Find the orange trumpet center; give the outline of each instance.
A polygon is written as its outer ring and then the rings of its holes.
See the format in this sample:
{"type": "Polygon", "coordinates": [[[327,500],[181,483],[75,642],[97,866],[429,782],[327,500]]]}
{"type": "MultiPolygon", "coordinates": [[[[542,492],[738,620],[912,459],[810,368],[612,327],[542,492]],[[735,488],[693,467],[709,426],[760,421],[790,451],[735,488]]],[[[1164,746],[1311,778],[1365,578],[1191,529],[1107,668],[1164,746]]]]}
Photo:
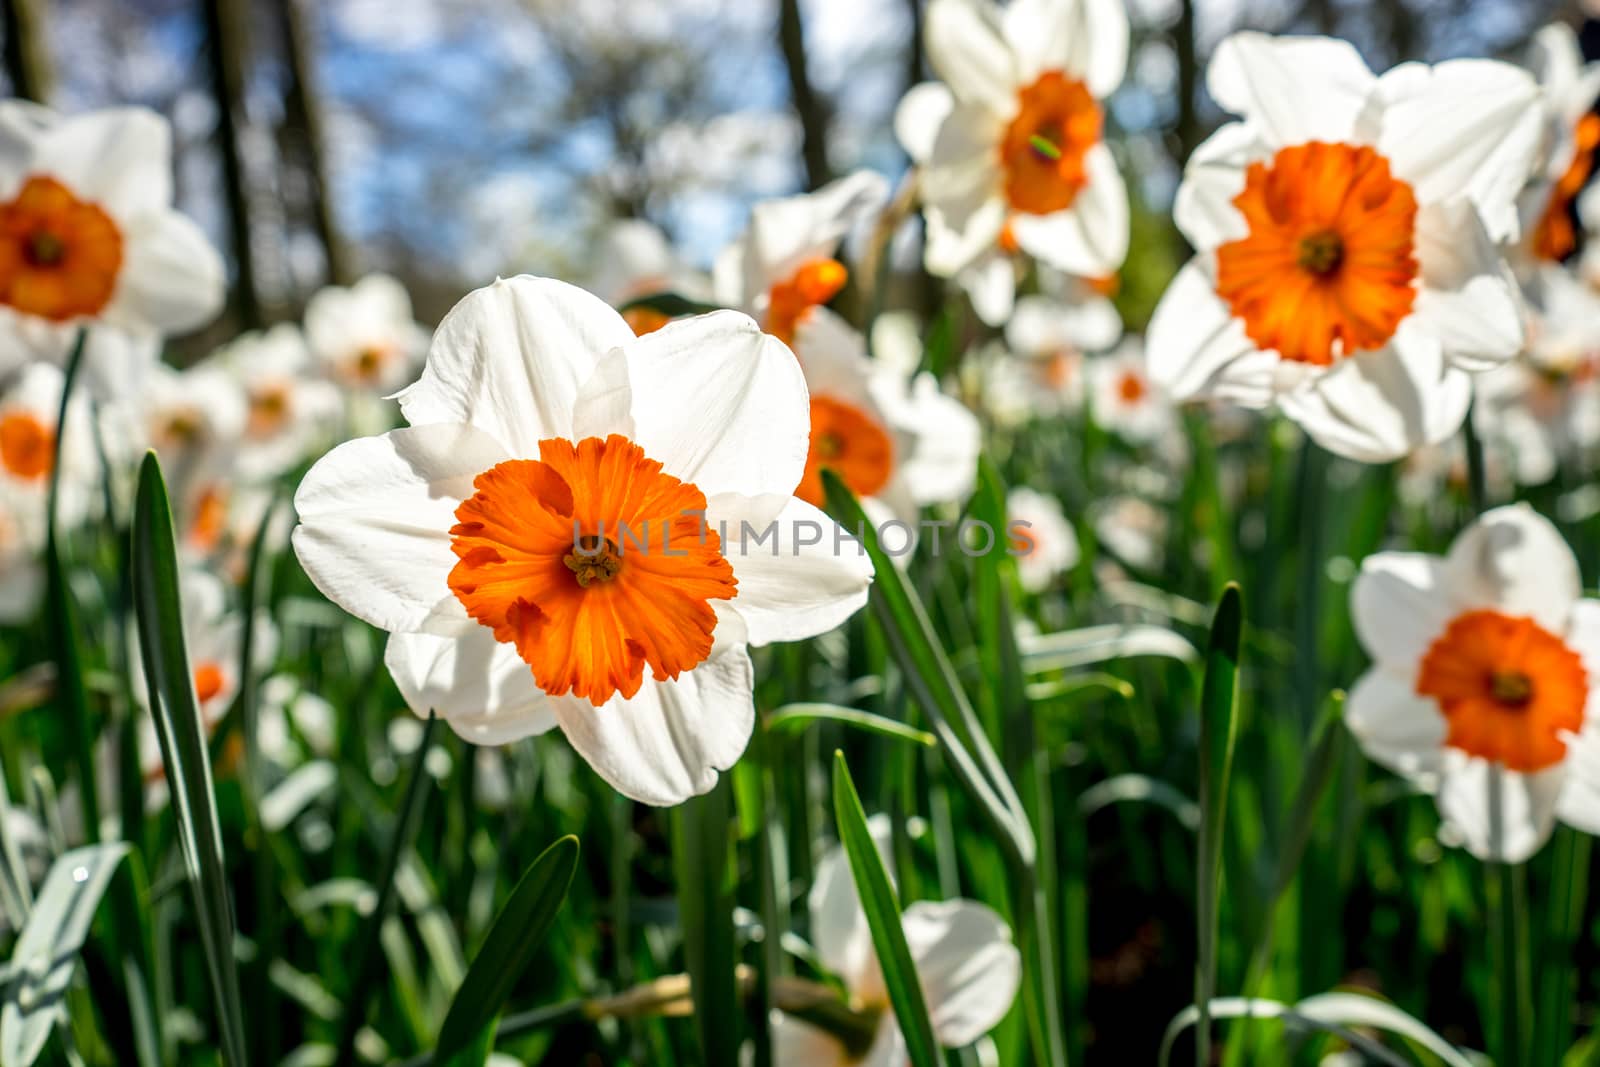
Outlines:
{"type": "Polygon", "coordinates": [[[731,566],[721,554],[719,536],[702,522],[707,498],[696,486],[668,475],[631,440],[615,435],[576,442],[555,438],[540,441],[540,459],[504,461],[475,478],[475,493],[458,507],[451,537],[457,560],[447,584],[473,619],[492,629],[497,640],[513,644],[543,690],[552,695],[574,694],[600,706],[614,695],[635,696],[648,666],[656,680],[674,679],[710,655],[717,618],[710,602],[735,598],[737,583],[731,566]]]}
{"type": "Polygon", "coordinates": [[[1574,131],[1574,155],[1568,166],[1554,184],[1534,231],[1533,250],[1535,255],[1547,261],[1561,262],[1577,248],[1577,238],[1570,207],[1587,182],[1594,164],[1594,151],[1600,144],[1600,116],[1589,112],[1580,119],[1574,131]]]}
{"type": "Polygon", "coordinates": [[[1588,675],[1579,656],[1560,639],[1525,617],[1515,617],[1478,609],[1457,616],[1431,646],[1422,660],[1416,684],[1417,694],[1435,699],[1448,722],[1446,744],[1469,754],[1498,762],[1513,771],[1532,772],[1559,763],[1567,752],[1563,734],[1581,729],[1588,692],[1588,675]]]}
{"type": "Polygon", "coordinates": [[[848,269],[835,259],[815,259],[804,264],[787,280],[773,285],[769,291],[766,330],[786,343],[792,345],[797,326],[813,307],[829,303],[848,281],[848,269]]]}
{"type": "Polygon", "coordinates": [[[1070,207],[1088,180],[1085,162],[1088,151],[1101,139],[1103,119],[1100,107],[1083,83],[1058,71],[1049,71],[1019,92],[1017,113],[1006,128],[999,147],[1005,194],[1010,207],[1019,212],[1044,216],[1070,207]]]}
{"type": "Polygon", "coordinates": [[[220,666],[213,662],[203,662],[195,666],[193,673],[197,700],[203,705],[217,696],[224,689],[225,677],[220,666]]]}
{"type": "Polygon", "coordinates": [[[250,391],[247,430],[248,435],[255,438],[267,438],[280,431],[288,421],[291,408],[289,384],[282,382],[270,382],[258,385],[250,391]]]}
{"type": "Polygon", "coordinates": [[[805,470],[794,495],[818,507],[825,503],[821,472],[825,468],[835,470],[857,497],[875,496],[887,483],[894,467],[894,447],[889,434],[874,417],[853,404],[825,395],[812,395],[810,404],[811,434],[805,470]]]}
{"type": "Polygon", "coordinates": [[[25,480],[38,480],[48,475],[52,467],[55,438],[54,431],[31,413],[24,411],[13,411],[0,417],[0,463],[14,477],[25,480]]]}
{"type": "Polygon", "coordinates": [[[657,309],[644,305],[636,305],[622,312],[623,319],[637,336],[644,336],[655,331],[668,324],[672,317],[657,309]]]}
{"type": "Polygon", "coordinates": [[[1139,374],[1129,371],[1122,374],[1118,383],[1118,396],[1123,402],[1131,405],[1140,402],[1147,394],[1148,388],[1144,378],[1139,374]]]}
{"type": "Polygon", "coordinates": [[[111,299],[123,260],[123,237],[116,224],[98,205],[78,199],[66,185],[45,175],[29,177],[12,200],[0,204],[0,301],[19,312],[59,322],[99,313],[111,299]]]}
{"type": "Polygon", "coordinates": [[[1413,307],[1418,264],[1414,254],[1415,197],[1409,185],[1393,177],[1386,159],[1368,147],[1313,142],[1281,149],[1269,163],[1256,162],[1247,169],[1245,189],[1232,201],[1248,221],[1249,235],[1218,247],[1216,291],[1244,323],[1250,340],[1289,361],[1328,365],[1355,352],[1383,347],[1413,307]]]}

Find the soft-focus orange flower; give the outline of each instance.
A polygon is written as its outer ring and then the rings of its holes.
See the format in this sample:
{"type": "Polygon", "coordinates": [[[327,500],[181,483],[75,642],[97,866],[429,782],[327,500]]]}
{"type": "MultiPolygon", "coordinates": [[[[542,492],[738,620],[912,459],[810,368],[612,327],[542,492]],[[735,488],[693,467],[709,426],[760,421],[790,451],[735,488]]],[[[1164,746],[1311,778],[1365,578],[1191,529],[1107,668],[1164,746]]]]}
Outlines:
{"type": "Polygon", "coordinates": [[[474,494],[459,506],[451,536],[457,560],[448,584],[470,616],[492,629],[498,641],[513,643],[543,690],[552,695],[572,693],[600,705],[617,693],[630,698],[640,689],[646,665],[656,680],[672,679],[707,659],[717,618],[710,601],[733,599],[737,584],[718,537],[701,522],[707,499],[697,487],[669,475],[634,442],[616,435],[573,442],[555,437],[539,442],[540,460],[507,460],[477,476],[474,494]]]}
{"type": "Polygon", "coordinates": [[[820,508],[825,503],[821,474],[823,468],[833,469],[856,496],[867,497],[875,495],[888,484],[894,465],[894,447],[890,435],[874,417],[855,405],[826,395],[812,395],[811,400],[811,435],[804,476],[795,491],[797,497],[820,508]]]}
{"type": "Polygon", "coordinates": [[[115,222],[96,204],[79,200],[67,186],[51,177],[37,175],[27,179],[14,199],[0,204],[0,302],[21,312],[60,322],[99,313],[111,300],[123,259],[123,237],[115,222]]]}
{"type": "Polygon", "coordinates": [[[771,286],[766,325],[766,331],[792,346],[797,325],[812,308],[829,302],[844,286],[848,279],[848,269],[836,259],[816,259],[803,264],[790,278],[771,286]]]}
{"type": "Polygon", "coordinates": [[[1571,205],[1586,184],[1593,168],[1595,148],[1600,147],[1600,116],[1590,112],[1579,119],[1574,131],[1574,154],[1566,169],[1555,182],[1536,226],[1533,239],[1533,251],[1539,258],[1556,262],[1563,260],[1577,248],[1577,237],[1571,214],[1571,205]]]}
{"type": "Polygon", "coordinates": [[[193,671],[193,680],[198,702],[203,705],[218,695],[224,687],[226,678],[222,668],[218,663],[208,661],[197,664],[193,671]]]}
{"type": "Polygon", "coordinates": [[[661,328],[671,321],[671,316],[654,308],[644,305],[635,305],[622,312],[623,319],[637,336],[644,336],[661,328]]]}
{"type": "Polygon", "coordinates": [[[1088,179],[1085,163],[1087,152],[1099,142],[1103,123],[1101,108],[1083,82],[1058,71],[1049,71],[1019,91],[1017,115],[1009,122],[999,146],[1006,199],[1014,210],[1030,214],[1045,215],[1070,208],[1088,179]]]}
{"type": "Polygon", "coordinates": [[[1258,162],[1247,168],[1245,189],[1232,201],[1248,222],[1250,235],[1218,246],[1216,290],[1261,349],[1275,349],[1286,360],[1325,366],[1356,351],[1383,347],[1413,307],[1418,263],[1414,255],[1415,198],[1409,184],[1392,177],[1387,160],[1369,147],[1310,142],[1280,149],[1270,163],[1258,162]]]}
{"type": "Polygon", "coordinates": [[[1447,745],[1522,772],[1538,771],[1561,762],[1567,752],[1563,734],[1581,729],[1589,682],[1581,658],[1565,642],[1526,617],[1515,617],[1488,610],[1473,610],[1457,616],[1422,658],[1416,684],[1417,694],[1435,699],[1448,722],[1447,745]]]}
{"type": "Polygon", "coordinates": [[[31,412],[18,410],[0,416],[0,462],[10,474],[20,479],[32,480],[43,479],[52,468],[55,437],[54,431],[31,412]]]}

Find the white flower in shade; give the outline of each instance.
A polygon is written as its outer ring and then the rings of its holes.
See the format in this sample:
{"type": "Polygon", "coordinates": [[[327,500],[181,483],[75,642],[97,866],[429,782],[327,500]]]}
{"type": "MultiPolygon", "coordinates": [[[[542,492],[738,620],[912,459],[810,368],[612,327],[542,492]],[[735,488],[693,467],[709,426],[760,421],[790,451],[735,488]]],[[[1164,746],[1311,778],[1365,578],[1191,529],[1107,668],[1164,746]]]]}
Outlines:
{"type": "MultiPolygon", "coordinates": [[[[936,1039],[947,1048],[968,1047],[1000,1023],[1011,1008],[1021,983],[1021,957],[1002,918],[984,904],[965,899],[945,902],[916,901],[903,910],[902,926],[936,1039]]],[[[875,1041],[864,1054],[853,1054],[833,1035],[788,1015],[774,1014],[772,1030],[774,1063],[781,1067],[904,1067],[908,1053],[889,1000],[867,921],[843,847],[835,846],[821,858],[809,897],[812,943],[821,962],[842,982],[853,1010],[877,1016],[875,1041]]],[[[873,816],[868,825],[881,855],[888,864],[890,826],[886,817],[873,816]]]]}
{"type": "Polygon", "coordinates": [[[181,333],[205,323],[220,309],[225,293],[222,261],[195,223],[174,211],[170,126],[161,116],[142,108],[116,108],[66,117],[29,103],[0,101],[0,332],[0,373],[33,356],[60,361],[81,325],[93,325],[142,336],[181,333]]]}
{"type": "MultiPolygon", "coordinates": [[[[620,219],[609,224],[596,250],[590,284],[590,290],[618,309],[641,298],[668,293],[692,300],[704,300],[710,296],[708,279],[682,261],[661,228],[643,219],[620,219]]],[[[650,332],[669,321],[671,316],[659,310],[640,306],[623,311],[623,316],[639,335],[650,332]]]]}
{"type": "Polygon", "coordinates": [[[216,353],[202,366],[229,374],[242,390],[247,411],[240,434],[235,464],[236,473],[246,481],[265,481],[294,468],[332,441],[331,423],[341,414],[341,398],[336,384],[311,375],[313,362],[299,329],[285,322],[262,333],[244,334],[216,353]]]}
{"type": "Polygon", "coordinates": [[[1572,218],[1573,203],[1587,182],[1593,167],[1595,149],[1600,146],[1600,116],[1592,112],[1600,92],[1600,63],[1585,63],[1576,33],[1564,23],[1556,23],[1543,27],[1535,36],[1528,63],[1541,85],[1546,123],[1541,157],[1542,167],[1521,197],[1525,253],[1537,261],[1560,262],[1577,248],[1577,234],[1572,218]]]}
{"type": "Polygon", "coordinates": [[[943,393],[934,377],[894,361],[869,359],[863,337],[839,316],[820,308],[800,324],[795,346],[810,394],[810,438],[804,473],[795,495],[821,507],[824,495],[821,470],[833,468],[876,518],[895,518],[915,527],[920,507],[964,500],[975,486],[982,435],[976,418],[960,401],[943,393]]]}
{"type": "Polygon", "coordinates": [[[1539,849],[1558,819],[1587,832],[1600,831],[1600,684],[1600,601],[1582,598],[1577,561],[1552,524],[1522,504],[1489,511],[1464,530],[1445,557],[1390,551],[1367,558],[1352,590],[1352,615],[1357,635],[1375,664],[1350,690],[1345,720],[1369,757],[1435,793],[1441,813],[1479,858],[1519,863],[1539,849]]]}
{"type": "Polygon", "coordinates": [[[1130,443],[1145,444],[1156,442],[1175,429],[1174,410],[1163,389],[1152,380],[1148,372],[1142,344],[1137,338],[1128,338],[1111,354],[1091,358],[1086,362],[1091,394],[1091,411],[1096,422],[1103,428],[1119,435],[1130,443]]]}
{"type": "Polygon", "coordinates": [[[878,211],[889,196],[886,179],[872,171],[858,171],[811,193],[756,203],[746,231],[720,254],[715,264],[713,282],[718,303],[745,311],[757,319],[766,331],[792,345],[797,327],[815,308],[831,301],[848,280],[848,268],[837,258],[841,243],[858,225],[878,211]]]}
{"type": "Polygon", "coordinates": [[[1096,541],[1118,560],[1136,569],[1149,571],[1160,569],[1164,556],[1169,524],[1168,511],[1157,507],[1138,495],[1118,495],[1100,502],[1094,509],[1092,521],[1096,541]]]}
{"type": "MultiPolygon", "coordinates": [[[[43,501],[47,495],[55,458],[64,376],[59,368],[49,363],[33,363],[24,367],[0,394],[0,481],[19,501],[31,497],[43,501]]],[[[76,395],[69,404],[67,436],[61,447],[60,517],[69,524],[81,520],[89,511],[96,498],[93,490],[99,479],[98,462],[90,426],[88,406],[76,395]]]]}
{"type": "Polygon", "coordinates": [[[1365,462],[1388,461],[1458,430],[1470,400],[1470,376],[1515,356],[1523,341],[1522,311],[1514,281],[1495,243],[1517,235],[1516,199],[1533,167],[1544,126],[1538,88],[1529,75],[1509,65],[1480,59],[1403,65],[1375,78],[1348,43],[1324,38],[1278,38],[1243,32],[1223,41],[1210,65],[1208,86],[1214,99],[1244,119],[1226,125],[1195,150],[1174,204],[1175,220],[1197,252],[1162,297],[1147,338],[1151,373],[1179,400],[1206,394],[1255,408],[1276,404],[1328,450],[1365,462]]]}
{"type": "Polygon", "coordinates": [[[46,497],[36,492],[20,490],[0,480],[0,624],[16,624],[29,621],[37,610],[44,585],[44,573],[38,558],[45,540],[46,497]]]}
{"type": "Polygon", "coordinates": [[[1561,460],[1578,460],[1600,441],[1600,295],[1556,264],[1545,264],[1538,270],[1533,288],[1538,305],[1530,321],[1527,352],[1520,358],[1479,376],[1476,383],[1478,401],[1474,408],[1474,420],[1487,445],[1506,451],[1517,482],[1526,485],[1542,484],[1554,476],[1561,460]]]}
{"type": "Polygon", "coordinates": [[[334,381],[349,388],[385,395],[410,381],[427,347],[427,331],[414,321],[410,297],[400,282],[386,275],[372,273],[349,288],[330,286],[319,291],[308,301],[303,321],[306,340],[325,374],[334,381]]]}
{"type": "Polygon", "coordinates": [[[1060,270],[1095,277],[1119,267],[1127,251],[1129,216],[1126,190],[1103,135],[1103,101],[1122,80],[1128,56],[1128,24],[1121,0],[1016,0],[1003,8],[987,0],[932,0],[927,9],[925,39],[930,65],[944,82],[917,85],[901,100],[894,127],[905,150],[920,167],[920,186],[926,222],[925,261],[930,272],[946,278],[976,269],[998,287],[1004,256],[1018,249],[1060,270]]]}
{"type": "Polygon", "coordinates": [[[150,448],[157,452],[169,483],[179,496],[185,488],[232,471],[238,444],[250,415],[244,391],[234,376],[216,364],[204,363],[183,371],[158,363],[145,377],[142,392],[127,397],[106,411],[104,417],[106,440],[119,442],[131,454],[150,448]]]}
{"type": "Polygon", "coordinates": [[[1058,500],[1027,487],[1015,487],[1007,495],[1008,540],[1017,565],[1019,579],[1026,592],[1037,593],[1047,589],[1057,577],[1077,564],[1080,558],[1080,549],[1074,528],[1065,518],[1058,500]]]}
{"type": "Polygon", "coordinates": [[[338,605],[391,634],[385,660],[408,704],[421,715],[433,709],[468,741],[500,744],[558,727],[598,774],[631,798],[663,806],[705,791],[742,754],[753,726],[752,669],[746,646],[807,637],[831,629],[866,602],[870,562],[819,510],[791,496],[805,469],[808,424],[805,380],[792,354],[745,316],[729,311],[679,320],[640,338],[600,299],[563,283],[521,276],[469,294],[440,325],[422,377],[399,397],[409,427],[345,443],[318,461],[297,492],[294,548],[311,579],[338,605]]]}

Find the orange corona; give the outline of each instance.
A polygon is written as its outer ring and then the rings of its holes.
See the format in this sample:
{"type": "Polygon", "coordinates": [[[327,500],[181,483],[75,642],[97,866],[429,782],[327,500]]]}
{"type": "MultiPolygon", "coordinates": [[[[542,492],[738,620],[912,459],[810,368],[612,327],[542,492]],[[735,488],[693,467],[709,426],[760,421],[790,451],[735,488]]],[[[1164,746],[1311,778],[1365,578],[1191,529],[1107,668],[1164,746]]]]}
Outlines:
{"type": "Polygon", "coordinates": [[[79,200],[67,186],[45,175],[29,177],[13,199],[0,204],[0,302],[19,312],[61,322],[98,314],[112,299],[123,260],[123,237],[115,222],[96,204],[79,200]]]}
{"type": "Polygon", "coordinates": [[[1431,645],[1420,664],[1416,693],[1434,699],[1448,722],[1447,745],[1520,772],[1534,772],[1561,762],[1567,749],[1563,735],[1581,729],[1588,692],[1587,673],[1579,656],[1560,639],[1529,619],[1481,609],[1459,615],[1431,645]]]}
{"type": "Polygon", "coordinates": [[[492,629],[497,640],[514,645],[540,687],[551,695],[573,694],[599,706],[616,694],[632,698],[639,690],[647,666],[656,680],[674,679],[709,656],[717,619],[711,602],[736,596],[734,570],[721,554],[719,537],[701,521],[707,499],[697,487],[669,475],[636,444],[621,435],[572,442],[561,438],[540,441],[540,459],[504,461],[475,478],[475,493],[458,507],[451,537],[457,560],[447,584],[472,618],[492,629]]]}
{"type": "Polygon", "coordinates": [[[828,303],[848,282],[848,269],[835,259],[815,259],[800,266],[791,277],[772,286],[769,292],[766,329],[785,343],[792,345],[797,327],[813,307],[828,303]]]}
{"type": "Polygon", "coordinates": [[[1571,215],[1571,205],[1587,182],[1593,167],[1595,148],[1600,145],[1600,115],[1589,113],[1580,118],[1574,131],[1574,155],[1566,169],[1555,182],[1534,231],[1533,252],[1542,259],[1559,263],[1577,248],[1576,232],[1571,215]]]}
{"type": "Polygon", "coordinates": [[[1019,92],[1017,114],[1007,126],[999,147],[1006,199],[1014,211],[1038,215],[1050,214],[1070,208],[1087,182],[1086,155],[1101,138],[1103,119],[1100,107],[1083,83],[1058,71],[1050,71],[1019,92]]]}
{"type": "Polygon", "coordinates": [[[44,478],[52,468],[55,437],[53,430],[31,413],[24,411],[13,411],[0,417],[0,463],[10,475],[19,479],[31,481],[44,478]]]}
{"type": "Polygon", "coordinates": [[[890,436],[874,417],[855,405],[826,395],[813,395],[811,399],[811,435],[805,471],[794,495],[818,507],[825,503],[821,474],[824,467],[835,470],[854,494],[860,497],[876,495],[887,483],[893,470],[894,448],[890,436]]]}
{"type": "Polygon", "coordinates": [[[1343,356],[1384,346],[1413,307],[1418,264],[1414,255],[1415,197],[1409,185],[1393,177],[1386,159],[1368,147],[1312,142],[1280,149],[1271,161],[1251,164],[1244,189],[1233,201],[1248,223],[1249,235],[1218,247],[1216,291],[1243,323],[1250,340],[1289,361],[1328,366],[1343,356]]]}
{"type": "Polygon", "coordinates": [[[225,683],[225,676],[220,666],[213,662],[202,662],[194,668],[194,685],[198,702],[204,704],[212,700],[223,690],[225,683]]]}

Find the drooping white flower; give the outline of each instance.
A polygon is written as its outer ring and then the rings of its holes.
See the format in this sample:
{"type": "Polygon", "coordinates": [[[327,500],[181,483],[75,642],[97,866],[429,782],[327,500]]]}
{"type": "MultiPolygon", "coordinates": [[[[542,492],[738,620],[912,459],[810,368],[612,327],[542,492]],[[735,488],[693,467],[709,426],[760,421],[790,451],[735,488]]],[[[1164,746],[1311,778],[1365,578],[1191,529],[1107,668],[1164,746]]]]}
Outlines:
{"type": "Polygon", "coordinates": [[[1088,359],[1086,367],[1091,393],[1091,411],[1096,423],[1133,444],[1146,444],[1158,441],[1175,429],[1174,410],[1164,391],[1149,375],[1142,345],[1138,339],[1129,337],[1113,353],[1088,359]]]}
{"type": "Polygon", "coordinates": [[[269,480],[295,467],[332,441],[331,425],[342,409],[337,385],[312,375],[312,359],[299,329],[284,322],[264,332],[241,335],[200,366],[230,375],[242,389],[247,412],[239,436],[235,462],[236,475],[249,483],[269,480]]]}
{"type": "MultiPolygon", "coordinates": [[[[0,483],[20,502],[32,499],[42,508],[54,467],[64,376],[62,370],[50,363],[33,363],[24,367],[0,392],[0,483]]],[[[94,489],[100,476],[89,420],[88,406],[81,397],[73,396],[67,411],[67,437],[61,444],[60,519],[69,525],[83,519],[97,499],[94,489]]]]}
{"type": "Polygon", "coordinates": [[[1096,277],[1117,269],[1127,252],[1128,198],[1111,152],[1103,140],[1103,101],[1122,80],[1128,56],[1128,21],[1120,0],[1015,0],[1003,8],[987,0],[934,0],[927,9],[925,36],[929,62],[943,83],[925,83],[910,90],[897,111],[894,128],[905,150],[918,163],[926,223],[925,260],[929,271],[944,278],[979,269],[988,286],[998,287],[1008,266],[1001,257],[1018,249],[1064,271],[1096,277]]]}
{"type": "Polygon", "coordinates": [[[1008,538],[1016,560],[1019,580],[1026,591],[1036,594],[1046,589],[1062,574],[1076,565],[1080,557],[1080,549],[1075,530],[1065,517],[1058,499],[1024,486],[1011,489],[1007,497],[1008,538]]]}
{"type": "Polygon", "coordinates": [[[224,269],[220,258],[194,223],[173,210],[171,131],[165,119],[143,108],[118,108],[68,116],[15,100],[0,102],[0,374],[34,357],[61,362],[81,325],[120,331],[140,338],[185,332],[204,323],[220,309],[224,295],[224,269]]]}
{"type": "Polygon", "coordinates": [[[832,468],[871,510],[915,527],[920,507],[964,500],[975,486],[981,438],[978,421],[960,401],[944,393],[932,375],[892,360],[868,358],[864,338],[838,316],[825,309],[816,309],[800,324],[795,346],[810,393],[810,443],[804,474],[795,495],[819,506],[823,503],[822,468],[832,468]]]}
{"type": "Polygon", "coordinates": [[[1352,616],[1358,638],[1375,663],[1351,689],[1344,717],[1369,757],[1436,794],[1441,813],[1479,858],[1515,862],[1528,858],[1547,840],[1557,819],[1590,833],[1600,831],[1600,616],[1600,601],[1584,598],[1576,559],[1552,524],[1523,504],[1490,510],[1464,530],[1444,558],[1411,552],[1383,552],[1367,559],[1352,589],[1352,616]]]}
{"type": "Polygon", "coordinates": [[[1516,200],[1534,165],[1544,126],[1538,87],[1525,72],[1488,60],[1456,60],[1432,66],[1405,64],[1375,78],[1348,43],[1324,38],[1278,38],[1243,32],[1222,42],[1209,68],[1212,97],[1243,119],[1220,128],[1190,158],[1175,204],[1175,220],[1197,252],[1166,291],[1150,327],[1148,349],[1152,374],[1179,400],[1207,394],[1255,408],[1276,404],[1327,449],[1360,461],[1384,462],[1455,432],[1470,401],[1470,376],[1515,356],[1524,340],[1519,296],[1496,243],[1518,235],[1516,200]]]}
{"type": "Polygon", "coordinates": [[[747,230],[720,254],[714,267],[713,282],[718,303],[752,314],[766,331],[792,345],[799,325],[809,317],[813,309],[830,302],[848,281],[848,270],[838,257],[840,245],[854,228],[879,210],[889,195],[886,179],[872,171],[857,171],[810,193],[756,203],[747,230]]]}
{"type": "MultiPolygon", "coordinates": [[[[1000,1023],[1010,1009],[1021,984],[1021,957],[1002,918],[986,905],[965,899],[945,902],[917,901],[902,913],[903,929],[936,1039],[947,1048],[968,1047],[1000,1023]]],[[[906,1046],[892,1010],[865,915],[845,852],[836,845],[820,860],[809,898],[812,943],[820,960],[842,982],[854,1010],[877,1015],[877,1034],[868,1052],[853,1056],[837,1038],[803,1021],[782,1014],[774,1015],[772,1030],[774,1063],[780,1067],[900,1067],[907,1062],[906,1046]]],[[[887,864],[889,828],[886,818],[874,815],[868,826],[887,864]]]]}
{"type": "Polygon", "coordinates": [[[296,494],[295,550],[310,577],[336,604],[391,634],[385,662],[413,711],[435,711],[468,741],[500,744],[558,727],[600,775],[629,797],[663,806],[705,791],[742,753],[754,723],[748,646],[806,637],[831,629],[864,603],[872,568],[862,552],[815,508],[791,496],[805,468],[808,420],[805,381],[792,354],[743,315],[729,311],[679,320],[640,338],[600,299],[563,283],[521,276],[469,294],[439,327],[423,376],[399,397],[409,427],[345,443],[319,460],[296,494]]]}
{"type": "Polygon", "coordinates": [[[427,347],[427,332],[414,321],[410,297],[399,281],[385,274],[370,274],[349,288],[329,286],[314,294],[307,304],[303,324],[307,343],[328,378],[349,388],[384,395],[410,381],[427,347]]]}

